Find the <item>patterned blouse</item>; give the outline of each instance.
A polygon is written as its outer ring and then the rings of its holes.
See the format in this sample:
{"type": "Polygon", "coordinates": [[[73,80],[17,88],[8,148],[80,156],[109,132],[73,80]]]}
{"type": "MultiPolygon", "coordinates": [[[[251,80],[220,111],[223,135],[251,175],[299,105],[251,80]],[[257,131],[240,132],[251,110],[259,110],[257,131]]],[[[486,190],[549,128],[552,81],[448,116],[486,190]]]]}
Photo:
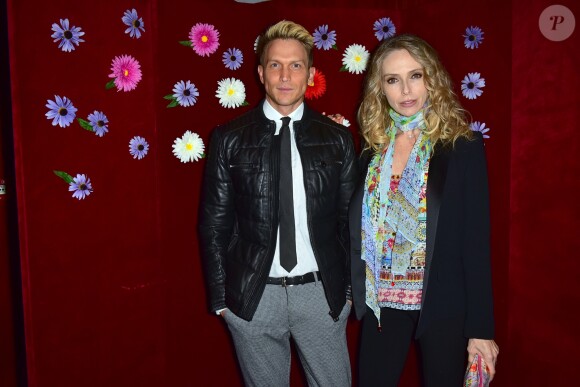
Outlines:
{"type": "MultiPolygon", "coordinates": [[[[380,279],[378,297],[378,301],[379,307],[389,307],[397,309],[412,310],[419,310],[421,305],[422,288],[425,265],[425,248],[424,244],[418,244],[410,253],[410,263],[404,275],[392,273],[391,266],[388,262],[383,262],[380,269],[380,279]]],[[[398,191],[401,175],[392,175],[389,194],[389,202],[399,201],[404,200],[398,191]]],[[[390,236],[387,242],[392,249],[394,244],[396,233],[387,223],[387,232],[390,236]]]]}

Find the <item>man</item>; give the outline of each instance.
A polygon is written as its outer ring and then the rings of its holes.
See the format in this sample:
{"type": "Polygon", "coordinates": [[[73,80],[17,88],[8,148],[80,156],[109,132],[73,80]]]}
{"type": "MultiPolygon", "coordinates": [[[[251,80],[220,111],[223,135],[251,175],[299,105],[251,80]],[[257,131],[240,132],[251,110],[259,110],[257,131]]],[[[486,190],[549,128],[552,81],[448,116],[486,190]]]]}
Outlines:
{"type": "Polygon", "coordinates": [[[356,181],[355,153],[350,132],[344,127],[309,109],[303,102],[308,83],[313,77],[312,56],[313,38],[307,30],[293,22],[281,21],[267,30],[260,38],[257,51],[260,61],[258,72],[267,97],[255,109],[214,130],[207,159],[200,213],[199,229],[211,310],[223,316],[231,333],[245,382],[249,386],[289,386],[290,356],[290,337],[294,341],[310,386],[350,386],[351,376],[345,329],[350,309],[350,278],[347,251],[347,206],[356,181]]]}

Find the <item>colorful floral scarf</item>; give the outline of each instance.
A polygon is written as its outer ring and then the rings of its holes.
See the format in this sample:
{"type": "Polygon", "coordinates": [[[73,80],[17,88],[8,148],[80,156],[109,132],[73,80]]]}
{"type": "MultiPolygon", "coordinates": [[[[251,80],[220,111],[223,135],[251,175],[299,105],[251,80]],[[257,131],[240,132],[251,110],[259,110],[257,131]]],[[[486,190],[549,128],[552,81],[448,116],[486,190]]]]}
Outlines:
{"type": "Polygon", "coordinates": [[[390,267],[393,275],[405,275],[409,265],[413,248],[420,243],[425,243],[426,229],[426,170],[431,152],[431,143],[428,135],[423,132],[426,126],[422,110],[410,117],[402,116],[391,109],[389,113],[393,123],[388,127],[389,143],[382,152],[376,154],[369,163],[362,206],[362,259],[366,262],[367,270],[367,305],[373,310],[380,322],[380,309],[377,298],[379,291],[379,279],[382,266],[390,267]],[[406,166],[402,174],[398,188],[401,200],[389,200],[395,139],[398,130],[405,132],[419,128],[421,131],[412,149],[406,166]],[[394,243],[387,243],[392,236],[391,232],[395,233],[394,243]]]}

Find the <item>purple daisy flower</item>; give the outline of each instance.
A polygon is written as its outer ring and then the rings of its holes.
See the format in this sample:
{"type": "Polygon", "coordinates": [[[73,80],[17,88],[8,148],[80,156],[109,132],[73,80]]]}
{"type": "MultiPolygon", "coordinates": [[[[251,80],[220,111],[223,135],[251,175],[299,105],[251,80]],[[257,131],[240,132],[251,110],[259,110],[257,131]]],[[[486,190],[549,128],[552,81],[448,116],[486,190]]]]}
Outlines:
{"type": "Polygon", "coordinates": [[[149,145],[145,139],[145,138],[139,136],[135,136],[130,140],[129,145],[129,153],[134,157],[132,158],[141,159],[147,155],[149,147],[149,145]]]}
{"type": "Polygon", "coordinates": [[[139,17],[136,10],[132,9],[133,10],[126,10],[122,18],[123,23],[129,27],[125,31],[126,35],[128,33],[131,38],[135,38],[139,39],[141,36],[141,31],[145,32],[143,19],[139,17]]]}
{"type": "Polygon", "coordinates": [[[52,125],[54,126],[58,125],[61,127],[66,127],[70,125],[74,120],[77,109],[73,106],[71,101],[66,97],[62,97],[55,95],[55,101],[47,100],[48,103],[45,106],[50,109],[46,114],[47,119],[52,119],[52,125]]]}
{"type": "Polygon", "coordinates": [[[315,46],[319,49],[330,50],[336,43],[336,31],[328,31],[328,25],[320,25],[315,31],[313,35],[314,41],[315,46]]]}
{"type": "Polygon", "coordinates": [[[92,185],[90,179],[84,174],[77,174],[73,179],[73,181],[69,183],[69,191],[73,192],[72,196],[80,200],[91,194],[92,190],[93,192],[92,185]]]}
{"type": "Polygon", "coordinates": [[[473,49],[477,48],[482,43],[483,37],[484,32],[479,27],[475,26],[471,26],[466,29],[464,37],[464,43],[466,48],[473,49]]]}
{"type": "Polygon", "coordinates": [[[54,33],[50,36],[54,38],[54,42],[60,41],[58,48],[62,48],[62,51],[69,52],[75,50],[75,45],[78,46],[80,42],[85,42],[80,37],[84,35],[85,33],[81,31],[81,27],[74,27],[76,26],[69,27],[69,19],[60,19],[60,26],[56,23],[52,23],[52,30],[54,33]]]}
{"type": "Polygon", "coordinates": [[[181,106],[187,107],[188,106],[192,106],[196,103],[196,99],[199,95],[198,90],[195,85],[188,80],[187,82],[181,81],[177,82],[172,90],[174,94],[172,96],[177,102],[181,106]]]}
{"type": "Polygon", "coordinates": [[[236,70],[242,66],[243,60],[243,55],[240,49],[235,48],[231,48],[223,53],[222,60],[226,68],[232,70],[236,70]]]}
{"type": "Polygon", "coordinates": [[[464,96],[469,99],[475,99],[480,96],[481,96],[483,92],[481,88],[485,87],[485,79],[481,77],[480,73],[476,72],[467,74],[462,81],[461,89],[464,96]]]}
{"type": "Polygon", "coordinates": [[[108,120],[105,114],[101,112],[95,110],[94,113],[89,114],[88,119],[90,125],[97,136],[102,137],[108,132],[108,120]]]}
{"type": "Polygon", "coordinates": [[[486,124],[483,122],[475,121],[470,124],[470,128],[473,132],[474,131],[482,133],[484,139],[485,138],[490,138],[490,136],[486,134],[490,129],[485,127],[486,124]]]}
{"type": "Polygon", "coordinates": [[[376,38],[380,41],[388,38],[394,36],[396,32],[396,28],[394,24],[389,17],[385,18],[382,18],[374,22],[374,29],[376,38]]]}

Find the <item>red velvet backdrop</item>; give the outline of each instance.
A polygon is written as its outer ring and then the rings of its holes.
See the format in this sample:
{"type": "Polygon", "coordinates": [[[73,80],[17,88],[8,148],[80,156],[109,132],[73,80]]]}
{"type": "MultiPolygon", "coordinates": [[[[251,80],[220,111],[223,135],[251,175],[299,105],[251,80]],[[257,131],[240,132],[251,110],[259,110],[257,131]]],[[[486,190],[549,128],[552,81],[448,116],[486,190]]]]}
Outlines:
{"type": "MultiPolygon", "coordinates": [[[[578,53],[557,66],[578,44],[577,33],[565,43],[546,42],[537,29],[538,15],[548,3],[536,0],[531,8],[524,2],[489,1],[484,4],[456,0],[372,1],[300,1],[289,4],[276,0],[254,6],[221,0],[200,4],[186,1],[120,0],[113,2],[56,0],[49,2],[11,0],[8,8],[13,107],[29,386],[148,386],[241,385],[227,330],[218,318],[207,313],[196,235],[197,206],[203,162],[182,164],[172,154],[171,143],[189,129],[207,141],[212,128],[250,108],[222,109],[214,95],[218,80],[228,77],[240,78],[246,85],[247,101],[254,106],[263,96],[255,75],[254,39],[266,26],[283,18],[299,22],[311,31],[324,23],[337,32],[339,50],[315,51],[315,65],[327,76],[327,94],[310,104],[320,111],[343,113],[353,124],[363,76],[339,71],[343,49],[356,42],[371,49],[377,44],[371,25],[380,17],[391,17],[399,32],[412,32],[426,38],[440,53],[458,88],[466,73],[480,72],[487,82],[482,96],[474,101],[459,97],[476,121],[485,122],[491,138],[486,139],[492,202],[492,245],[498,340],[503,352],[495,386],[524,385],[511,381],[521,375],[532,346],[540,328],[543,349],[555,348],[548,340],[550,332],[562,332],[553,319],[562,303],[555,302],[548,316],[528,319],[530,313],[546,302],[544,286],[558,284],[573,263],[569,248],[557,269],[552,268],[552,233],[559,241],[571,236],[571,229],[554,229],[555,203],[544,215],[544,222],[535,222],[541,183],[549,173],[559,173],[578,146],[572,141],[557,144],[566,148],[556,166],[544,158],[530,159],[530,150],[557,151],[556,145],[546,147],[537,127],[553,127],[554,117],[567,117],[554,126],[572,137],[572,118],[577,118],[570,79],[577,81],[578,53]],[[55,127],[44,117],[46,100],[56,95],[69,97],[84,120],[94,110],[103,110],[110,121],[110,132],[101,138],[81,128],[76,122],[66,128],[55,127]],[[136,90],[127,93],[104,89],[113,57],[129,53],[140,61],[144,75],[136,90]],[[209,57],[201,57],[177,42],[188,39],[188,31],[196,22],[212,23],[220,32],[220,49],[209,57]],[[50,26],[64,17],[83,29],[85,42],[68,54],[60,51],[50,37],[50,26]],[[167,109],[164,98],[178,80],[191,80],[201,92],[196,106],[167,109]],[[95,191],[85,200],[72,199],[66,184],[52,173],[55,168],[71,174],[84,173],[90,177],[95,191]],[[124,11],[136,7],[147,28],[140,39],[130,39],[121,20],[124,11]],[[224,68],[220,54],[234,46],[244,51],[244,64],[237,72],[224,68]],[[137,134],[146,138],[151,148],[144,160],[135,160],[128,154],[128,141],[137,134]],[[483,44],[476,50],[465,49],[462,36],[468,26],[480,26],[484,32],[483,44]],[[538,120],[547,90],[555,92],[551,102],[561,110],[538,120]],[[544,50],[543,61],[534,62],[539,46],[544,50]],[[554,64],[550,73],[541,72],[547,60],[554,64]],[[529,180],[528,163],[538,163],[529,180]],[[549,281],[534,288],[536,278],[549,281]],[[537,86],[533,93],[522,86],[537,86]],[[513,235],[510,255],[509,232],[513,235]],[[539,264],[528,264],[533,256],[539,264]]],[[[352,358],[355,365],[358,324],[353,320],[348,329],[352,358]]],[[[401,385],[416,386],[415,361],[410,362],[401,385]]],[[[563,189],[571,190],[578,176],[569,171],[563,189]]],[[[293,368],[293,385],[303,385],[296,367],[293,368]]],[[[533,359],[542,365],[561,359],[550,352],[550,360],[533,359]]],[[[568,283],[569,304],[579,298],[568,283]]],[[[562,224],[571,225],[572,210],[562,224]]],[[[564,325],[575,338],[571,322],[564,325]]]]}
{"type": "Polygon", "coordinates": [[[580,116],[578,92],[580,85],[578,70],[580,66],[580,4],[573,0],[553,2],[538,0],[530,1],[516,0],[513,5],[513,105],[512,120],[510,230],[510,285],[508,353],[513,385],[560,386],[576,384],[578,370],[574,362],[578,357],[580,319],[575,309],[580,303],[578,283],[580,240],[578,236],[578,219],[580,204],[572,197],[579,189],[580,164],[577,159],[580,152],[580,134],[578,127],[580,116]],[[572,36],[561,42],[549,41],[539,31],[538,20],[543,10],[554,3],[564,5],[572,11],[576,19],[576,28],[572,36]]]}

